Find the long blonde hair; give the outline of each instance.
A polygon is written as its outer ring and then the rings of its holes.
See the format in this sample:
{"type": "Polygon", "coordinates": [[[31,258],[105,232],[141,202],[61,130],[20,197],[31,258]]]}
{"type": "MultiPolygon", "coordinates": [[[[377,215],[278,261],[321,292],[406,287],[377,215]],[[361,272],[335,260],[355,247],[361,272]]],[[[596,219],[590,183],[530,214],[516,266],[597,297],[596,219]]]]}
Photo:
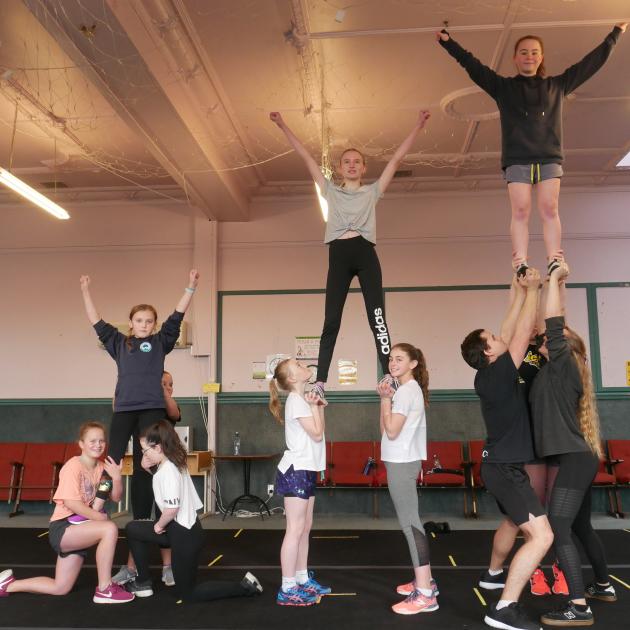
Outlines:
{"type": "Polygon", "coordinates": [[[602,454],[599,417],[595,397],[591,373],[589,369],[585,343],[577,333],[568,327],[565,328],[570,332],[566,337],[568,344],[579,371],[583,391],[578,403],[577,416],[580,430],[586,442],[593,453],[601,458],[602,454]]]}
{"type": "Polygon", "coordinates": [[[281,405],[279,397],[280,390],[289,391],[289,383],[288,379],[290,375],[289,359],[284,359],[277,364],[272,378],[269,385],[270,394],[269,409],[274,417],[280,424],[284,423],[281,413],[281,405]]]}

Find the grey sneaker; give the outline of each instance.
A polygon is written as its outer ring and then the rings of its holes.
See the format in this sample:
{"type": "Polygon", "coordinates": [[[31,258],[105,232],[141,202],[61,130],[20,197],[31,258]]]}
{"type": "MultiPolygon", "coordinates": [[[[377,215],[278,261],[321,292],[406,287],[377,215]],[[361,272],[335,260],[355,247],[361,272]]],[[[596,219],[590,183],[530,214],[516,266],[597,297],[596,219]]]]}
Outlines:
{"type": "Polygon", "coordinates": [[[398,380],[390,375],[391,374],[385,374],[381,380],[380,379],[379,385],[384,383],[388,384],[395,392],[399,387],[400,385],[398,380]]]}
{"type": "Polygon", "coordinates": [[[131,593],[137,597],[142,598],[149,597],[153,595],[152,584],[150,580],[144,582],[140,582],[136,579],[133,579],[126,584],[125,588],[127,592],[131,593]]]}
{"type": "Polygon", "coordinates": [[[175,585],[175,581],[173,576],[172,567],[169,565],[163,567],[162,572],[162,582],[168,587],[175,585]]]}
{"type": "Polygon", "coordinates": [[[241,582],[241,586],[251,595],[258,595],[263,592],[263,588],[261,584],[257,578],[251,572],[247,572],[241,582]]]}
{"type": "Polygon", "coordinates": [[[122,565],[119,570],[112,578],[112,582],[119,585],[123,585],[133,580],[137,577],[137,572],[135,569],[131,569],[126,565],[122,565]]]}
{"type": "Polygon", "coordinates": [[[319,396],[319,397],[323,402],[325,399],[325,383],[320,381],[317,381],[317,382],[313,384],[310,391],[315,394],[319,396]]]}

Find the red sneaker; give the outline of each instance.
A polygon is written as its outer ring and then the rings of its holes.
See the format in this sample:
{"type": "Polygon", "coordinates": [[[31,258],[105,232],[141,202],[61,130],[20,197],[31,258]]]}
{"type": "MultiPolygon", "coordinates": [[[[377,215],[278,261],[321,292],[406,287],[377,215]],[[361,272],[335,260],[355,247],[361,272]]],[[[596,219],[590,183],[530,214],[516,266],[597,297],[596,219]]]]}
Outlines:
{"type": "Polygon", "coordinates": [[[108,587],[101,591],[97,586],[93,598],[93,602],[99,604],[117,604],[130,602],[135,598],[134,594],[127,591],[120,586],[112,582],[108,587]]]}
{"type": "Polygon", "coordinates": [[[552,567],[554,578],[554,583],[552,589],[553,593],[557,595],[569,595],[569,591],[563,571],[558,567],[557,563],[554,563],[552,567]]]}
{"type": "Polygon", "coordinates": [[[551,590],[548,584],[545,576],[543,572],[539,567],[534,572],[530,578],[530,589],[532,594],[538,596],[543,596],[551,594],[551,590]]]}

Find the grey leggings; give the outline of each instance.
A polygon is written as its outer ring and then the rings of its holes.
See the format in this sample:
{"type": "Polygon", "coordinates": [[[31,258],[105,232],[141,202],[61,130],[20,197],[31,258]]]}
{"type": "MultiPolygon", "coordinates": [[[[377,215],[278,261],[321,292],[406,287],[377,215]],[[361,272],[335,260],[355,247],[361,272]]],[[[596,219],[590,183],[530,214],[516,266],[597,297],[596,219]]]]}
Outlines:
{"type": "Polygon", "coordinates": [[[386,467],[389,491],[393,502],[401,529],[407,540],[412,561],[414,568],[430,564],[428,541],[419,514],[419,506],[417,488],[417,479],[420,471],[421,460],[406,463],[384,462],[386,467]]]}

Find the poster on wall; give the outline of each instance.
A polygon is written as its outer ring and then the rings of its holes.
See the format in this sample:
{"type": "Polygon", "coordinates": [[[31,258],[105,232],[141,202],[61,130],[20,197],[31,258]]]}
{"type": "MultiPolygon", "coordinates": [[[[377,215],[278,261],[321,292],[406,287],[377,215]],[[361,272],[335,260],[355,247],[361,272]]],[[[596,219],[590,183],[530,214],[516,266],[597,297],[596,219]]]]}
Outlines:
{"type": "Polygon", "coordinates": [[[266,379],[266,363],[263,361],[259,362],[252,362],[252,380],[262,380],[266,379]]]}
{"type": "Polygon", "coordinates": [[[339,385],[353,385],[357,384],[358,378],[358,360],[344,360],[340,359],[338,362],[339,385]]]}
{"type": "Polygon", "coordinates": [[[319,355],[320,336],[295,336],[295,358],[298,360],[317,360],[319,355]]]}

